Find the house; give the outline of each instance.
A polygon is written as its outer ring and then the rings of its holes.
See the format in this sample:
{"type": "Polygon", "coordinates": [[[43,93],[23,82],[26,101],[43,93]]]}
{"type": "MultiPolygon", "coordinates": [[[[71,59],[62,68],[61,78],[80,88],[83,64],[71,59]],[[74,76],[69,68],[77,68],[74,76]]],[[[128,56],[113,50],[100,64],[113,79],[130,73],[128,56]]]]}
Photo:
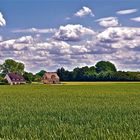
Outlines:
{"type": "Polygon", "coordinates": [[[60,79],[58,75],[56,74],[58,73],[52,72],[47,72],[43,75],[42,79],[42,83],[47,84],[56,84],[60,83],[60,79]]]}
{"type": "Polygon", "coordinates": [[[8,82],[10,85],[23,84],[27,83],[26,82],[23,76],[19,74],[15,73],[8,73],[5,77],[5,78],[8,82]]]}

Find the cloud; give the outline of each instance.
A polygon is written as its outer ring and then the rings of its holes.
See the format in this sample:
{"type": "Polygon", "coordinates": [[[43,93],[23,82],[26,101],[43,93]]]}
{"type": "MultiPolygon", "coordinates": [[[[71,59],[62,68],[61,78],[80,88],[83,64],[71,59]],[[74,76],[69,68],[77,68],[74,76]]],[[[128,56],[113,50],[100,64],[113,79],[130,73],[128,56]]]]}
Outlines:
{"type": "Polygon", "coordinates": [[[1,12],[0,13],[0,26],[5,26],[6,24],[6,22],[1,12]]]}
{"type": "Polygon", "coordinates": [[[33,43],[34,39],[33,40],[32,36],[23,36],[23,37],[16,39],[15,42],[18,43],[29,44],[33,43]]]}
{"type": "Polygon", "coordinates": [[[34,28],[31,28],[27,29],[22,29],[14,30],[11,32],[16,33],[52,33],[56,32],[56,29],[52,28],[48,29],[40,29],[34,28]]]}
{"type": "Polygon", "coordinates": [[[140,45],[140,40],[139,42],[140,36],[140,28],[136,28],[124,27],[115,27],[113,28],[111,27],[107,29],[97,35],[97,38],[99,41],[107,44],[107,43],[111,44],[113,48],[120,48],[124,47],[131,48],[135,48],[135,47],[140,45]]]}
{"type": "Polygon", "coordinates": [[[97,19],[96,22],[99,22],[99,25],[105,27],[114,27],[119,25],[119,23],[117,17],[107,17],[105,18],[97,19]]]}
{"type": "MultiPolygon", "coordinates": [[[[122,27],[109,27],[97,33],[89,34],[90,38],[84,38],[86,37],[81,38],[80,37],[81,41],[75,42],[68,42],[64,40],[58,40],[51,38],[45,40],[37,40],[35,36],[21,36],[23,37],[7,40],[2,40],[0,43],[0,54],[1,60],[5,59],[10,58],[24,62],[27,70],[35,72],[41,69],[52,70],[56,70],[57,68],[64,67],[69,69],[69,70],[77,66],[94,65],[97,61],[104,60],[114,62],[121,69],[127,69],[131,67],[133,70],[140,69],[140,54],[139,56],[140,50],[140,28],[122,27]]],[[[90,29],[82,26],[82,29],[80,27],[80,34],[85,34],[85,30],[83,28],[90,29]]],[[[63,25],[64,29],[64,34],[68,32],[63,25]]],[[[67,35],[65,36],[69,39],[67,35]]],[[[79,27],[78,30],[79,33],[79,27]]],[[[74,32],[75,34],[75,29],[74,32]]]]}
{"type": "Polygon", "coordinates": [[[79,24],[75,25],[71,24],[69,24],[65,26],[60,26],[60,27],[56,33],[55,33],[54,37],[56,40],[69,41],[80,41],[82,36],[88,35],[92,35],[96,33],[91,29],[84,27],[83,26],[79,24]]]}
{"type": "Polygon", "coordinates": [[[134,13],[138,11],[138,9],[125,9],[127,10],[122,10],[115,12],[120,15],[130,14],[134,13]]]}
{"type": "Polygon", "coordinates": [[[140,17],[136,17],[134,18],[129,19],[136,22],[140,22],[140,17]]]}
{"type": "Polygon", "coordinates": [[[37,46],[37,49],[43,50],[41,49],[45,50],[50,54],[60,55],[63,54],[68,54],[69,52],[70,45],[67,43],[63,41],[58,41],[51,39],[46,42],[39,43],[35,46],[37,46]]]}
{"type": "Polygon", "coordinates": [[[4,37],[0,36],[0,42],[4,39],[2,38],[4,37]]]}
{"type": "Polygon", "coordinates": [[[15,51],[26,50],[27,48],[27,47],[31,46],[32,47],[35,42],[32,36],[24,36],[16,39],[12,39],[0,42],[0,47],[2,51],[15,51]]]}
{"type": "Polygon", "coordinates": [[[65,20],[70,20],[71,18],[70,17],[66,17],[65,20]]]}
{"type": "Polygon", "coordinates": [[[83,8],[81,9],[74,14],[74,16],[79,17],[83,17],[89,15],[93,17],[94,17],[94,15],[91,9],[87,7],[83,6],[85,7],[81,7],[83,8]]]}
{"type": "Polygon", "coordinates": [[[119,68],[119,69],[130,70],[136,70],[140,69],[140,67],[137,65],[140,64],[140,61],[138,61],[140,58],[139,54],[140,48],[140,28],[124,27],[111,27],[109,28],[108,28],[98,34],[97,35],[96,40],[89,41],[86,46],[88,46],[89,50],[96,56],[91,59],[95,58],[94,59],[97,61],[98,60],[108,60],[116,63],[119,68]],[[93,53],[92,51],[93,49],[93,53]]]}

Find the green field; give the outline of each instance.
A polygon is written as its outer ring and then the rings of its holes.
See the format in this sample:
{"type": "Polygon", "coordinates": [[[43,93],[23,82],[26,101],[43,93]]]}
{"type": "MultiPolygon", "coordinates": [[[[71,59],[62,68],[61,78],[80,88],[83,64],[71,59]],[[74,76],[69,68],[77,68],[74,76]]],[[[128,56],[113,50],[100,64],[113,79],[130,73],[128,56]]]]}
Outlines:
{"type": "Polygon", "coordinates": [[[0,86],[0,140],[40,140],[107,140],[140,140],[140,83],[105,83],[64,83],[61,85],[36,85],[4,86],[0,86]]]}

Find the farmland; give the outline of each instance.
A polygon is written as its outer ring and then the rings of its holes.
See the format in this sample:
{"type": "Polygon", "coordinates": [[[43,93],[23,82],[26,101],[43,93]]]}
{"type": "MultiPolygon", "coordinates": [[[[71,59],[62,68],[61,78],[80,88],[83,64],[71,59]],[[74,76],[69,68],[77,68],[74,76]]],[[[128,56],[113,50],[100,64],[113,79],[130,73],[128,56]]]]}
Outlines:
{"type": "Polygon", "coordinates": [[[101,82],[103,83],[64,83],[61,85],[41,85],[36,84],[32,85],[8,86],[9,85],[0,86],[0,139],[8,140],[9,139],[16,140],[21,139],[34,140],[65,139],[72,140],[77,139],[81,140],[84,139],[91,140],[89,139],[102,140],[120,140],[124,139],[139,140],[140,138],[140,83],[113,83],[109,82],[107,83],[101,82]]]}

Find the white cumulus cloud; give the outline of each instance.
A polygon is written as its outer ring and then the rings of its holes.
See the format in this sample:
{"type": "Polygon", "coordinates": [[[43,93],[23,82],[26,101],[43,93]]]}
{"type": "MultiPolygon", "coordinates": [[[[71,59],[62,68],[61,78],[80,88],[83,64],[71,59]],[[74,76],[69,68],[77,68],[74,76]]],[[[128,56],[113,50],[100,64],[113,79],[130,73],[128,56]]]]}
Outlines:
{"type": "Polygon", "coordinates": [[[26,43],[30,44],[34,41],[32,37],[33,36],[24,36],[20,38],[15,40],[16,43],[26,43]]]}
{"type": "Polygon", "coordinates": [[[84,27],[83,26],[79,24],[75,25],[71,24],[69,24],[65,26],[60,26],[59,30],[55,33],[54,37],[56,40],[71,41],[78,41],[80,40],[82,36],[87,35],[92,35],[96,33],[91,29],[84,27]]]}
{"type": "Polygon", "coordinates": [[[0,26],[5,26],[6,25],[6,21],[3,16],[1,12],[0,13],[0,26]]]}
{"type": "Polygon", "coordinates": [[[81,8],[83,9],[81,9],[74,14],[74,16],[81,17],[83,17],[89,15],[93,17],[94,15],[91,9],[85,6],[83,7],[81,8]]]}
{"type": "MultiPolygon", "coordinates": [[[[94,31],[88,28],[78,25],[75,29],[68,29],[74,26],[67,27],[63,26],[64,30],[60,31],[59,35],[63,35],[64,39],[59,36],[60,39],[49,38],[46,40],[37,40],[35,36],[21,36],[23,37],[8,40],[4,40],[0,41],[0,53],[1,61],[5,59],[10,58],[24,62],[27,69],[31,71],[37,71],[41,69],[52,70],[56,70],[57,68],[64,67],[69,69],[69,70],[77,66],[94,65],[98,61],[103,60],[108,61],[115,62],[120,69],[124,69],[133,68],[133,70],[140,69],[140,54],[139,56],[140,50],[140,28],[124,27],[110,27],[102,30],[102,31],[94,33],[94,31]],[[73,37],[74,33],[74,37],[80,34],[81,41],[75,42],[66,42],[73,37]],[[89,38],[84,37],[82,39],[81,36],[87,34],[88,29],[89,38]]],[[[60,27],[57,32],[58,34],[60,27]]]]}
{"type": "Polygon", "coordinates": [[[117,17],[107,17],[105,18],[97,19],[96,22],[99,22],[99,25],[105,27],[114,27],[119,25],[119,23],[117,17]]]}
{"type": "Polygon", "coordinates": [[[114,48],[136,48],[140,46],[140,28],[123,27],[115,27],[113,28],[109,28],[105,30],[97,35],[97,39],[101,42],[105,44],[109,44],[114,48]]]}

